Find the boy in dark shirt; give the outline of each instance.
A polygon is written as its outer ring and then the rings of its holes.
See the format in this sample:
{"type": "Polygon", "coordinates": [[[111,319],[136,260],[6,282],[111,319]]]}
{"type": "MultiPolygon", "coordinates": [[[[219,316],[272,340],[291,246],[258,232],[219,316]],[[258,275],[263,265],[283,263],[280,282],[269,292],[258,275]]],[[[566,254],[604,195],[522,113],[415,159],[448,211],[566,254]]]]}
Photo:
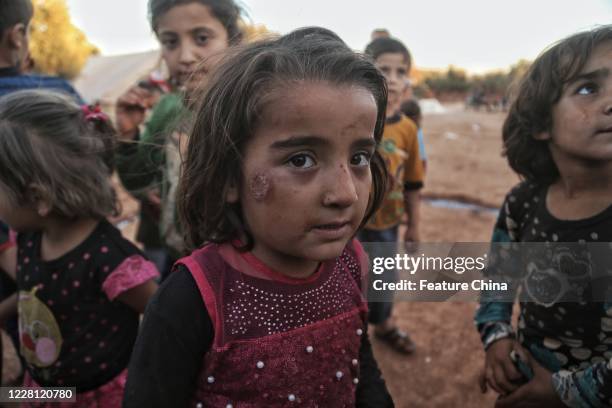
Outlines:
{"type": "Polygon", "coordinates": [[[78,103],[82,104],[83,100],[69,83],[61,78],[38,75],[24,75],[29,55],[28,45],[29,41],[29,26],[33,13],[33,8],[30,0],[0,0],[0,96],[19,90],[37,88],[57,89],[72,96],[78,103]]]}

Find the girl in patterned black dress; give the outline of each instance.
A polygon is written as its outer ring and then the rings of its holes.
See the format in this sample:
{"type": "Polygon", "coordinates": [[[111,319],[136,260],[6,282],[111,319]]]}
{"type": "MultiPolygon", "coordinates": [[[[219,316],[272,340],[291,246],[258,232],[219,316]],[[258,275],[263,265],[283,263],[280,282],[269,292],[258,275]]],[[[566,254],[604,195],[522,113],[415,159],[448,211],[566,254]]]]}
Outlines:
{"type": "Polygon", "coordinates": [[[512,289],[521,293],[517,335],[511,325],[513,303],[496,301],[485,292],[475,319],[486,350],[485,368],[481,386],[485,391],[487,384],[502,396],[497,406],[544,406],[599,407],[612,405],[612,299],[607,295],[612,235],[612,26],[608,25],[574,35],[555,44],[536,59],[523,80],[503,128],[504,150],[511,166],[524,180],[507,195],[493,234],[500,255],[489,272],[490,276],[501,273],[512,282],[512,289]],[[524,378],[509,357],[512,350],[517,350],[533,371],[533,378],[524,378]]]}
{"type": "Polygon", "coordinates": [[[104,114],[88,107],[81,108],[64,95],[47,91],[20,91],[0,99],[0,216],[17,234],[12,238],[17,246],[16,272],[18,293],[20,352],[26,363],[25,387],[76,387],[76,406],[89,407],[94,406],[119,407],[127,374],[126,370],[138,329],[139,316],[157,286],[153,279],[158,275],[155,267],[105,219],[115,212],[116,198],[110,182],[112,166],[112,128],[104,114]]]}

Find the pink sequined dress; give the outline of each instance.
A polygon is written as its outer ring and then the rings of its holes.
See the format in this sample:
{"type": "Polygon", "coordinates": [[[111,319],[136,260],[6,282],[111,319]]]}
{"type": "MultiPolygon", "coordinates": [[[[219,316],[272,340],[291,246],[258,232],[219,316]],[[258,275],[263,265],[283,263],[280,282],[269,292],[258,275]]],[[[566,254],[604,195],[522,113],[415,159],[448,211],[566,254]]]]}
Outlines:
{"type": "Polygon", "coordinates": [[[178,261],[188,268],[196,282],[214,327],[214,338],[212,347],[205,355],[193,402],[194,407],[256,407],[271,406],[342,407],[355,406],[355,392],[359,377],[359,348],[365,331],[367,307],[361,289],[365,255],[361,246],[355,239],[338,258],[322,263],[316,273],[305,280],[292,279],[271,270],[249,253],[237,255],[254,268],[263,277],[256,277],[238,270],[221,254],[223,246],[211,244],[178,261]]]}

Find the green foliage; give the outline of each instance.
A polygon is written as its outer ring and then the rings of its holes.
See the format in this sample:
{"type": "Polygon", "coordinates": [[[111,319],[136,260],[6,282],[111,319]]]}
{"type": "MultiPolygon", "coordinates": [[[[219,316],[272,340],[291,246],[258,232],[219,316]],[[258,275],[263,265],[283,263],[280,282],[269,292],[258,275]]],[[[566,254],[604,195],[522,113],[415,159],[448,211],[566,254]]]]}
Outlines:
{"type": "Polygon", "coordinates": [[[425,76],[424,83],[435,93],[458,93],[465,92],[469,89],[470,85],[465,71],[454,67],[451,65],[445,73],[432,73],[426,77],[425,76]]]}
{"type": "Polygon", "coordinates": [[[90,56],[99,53],[98,49],[88,41],[84,33],[72,24],[65,0],[34,0],[33,4],[35,13],[31,22],[30,45],[30,53],[35,63],[35,70],[41,73],[60,76],[70,79],[77,76],[90,56]]]}
{"type": "Polygon", "coordinates": [[[419,92],[426,94],[431,91],[434,95],[451,94],[463,94],[474,90],[478,90],[489,95],[495,95],[501,97],[508,94],[510,87],[519,81],[528,69],[530,62],[525,60],[521,60],[506,70],[500,70],[477,75],[468,76],[464,70],[451,66],[444,72],[437,72],[433,71],[423,72],[419,92]]]}

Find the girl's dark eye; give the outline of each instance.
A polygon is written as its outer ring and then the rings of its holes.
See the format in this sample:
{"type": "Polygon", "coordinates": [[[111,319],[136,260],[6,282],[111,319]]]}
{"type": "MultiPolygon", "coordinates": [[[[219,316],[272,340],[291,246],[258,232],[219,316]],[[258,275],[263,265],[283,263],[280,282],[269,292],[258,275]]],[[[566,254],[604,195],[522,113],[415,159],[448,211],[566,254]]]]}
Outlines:
{"type": "Polygon", "coordinates": [[[362,152],[355,154],[351,159],[351,165],[356,166],[362,167],[369,166],[370,164],[371,156],[372,155],[367,152],[362,152]]]}
{"type": "Polygon", "coordinates": [[[308,155],[304,154],[298,154],[293,156],[286,162],[292,167],[303,169],[313,167],[315,164],[314,159],[308,155]]]}
{"type": "Polygon", "coordinates": [[[176,48],[178,42],[176,39],[172,39],[168,38],[169,39],[163,39],[161,42],[162,46],[167,49],[171,49],[169,50],[176,48]]]}
{"type": "Polygon", "coordinates": [[[597,85],[592,83],[587,83],[582,85],[577,89],[576,94],[581,95],[590,95],[596,92],[597,88],[597,85]]]}
{"type": "Polygon", "coordinates": [[[200,46],[202,46],[206,44],[208,40],[209,37],[206,35],[200,34],[195,36],[196,44],[200,46]]]}

